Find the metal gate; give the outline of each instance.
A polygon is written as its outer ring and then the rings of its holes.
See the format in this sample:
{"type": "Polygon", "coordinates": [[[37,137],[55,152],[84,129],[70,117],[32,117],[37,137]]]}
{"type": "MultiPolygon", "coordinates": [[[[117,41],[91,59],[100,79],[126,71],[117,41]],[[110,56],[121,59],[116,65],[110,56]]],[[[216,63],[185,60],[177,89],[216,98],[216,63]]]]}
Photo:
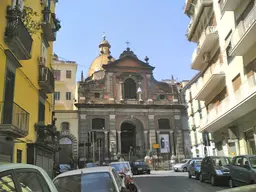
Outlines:
{"type": "Polygon", "coordinates": [[[12,162],[12,160],[11,155],[4,154],[0,154],[0,162],[12,162]]]}
{"type": "Polygon", "coordinates": [[[36,164],[38,166],[42,168],[47,172],[51,179],[53,176],[53,155],[38,149],[37,148],[36,164]]]}

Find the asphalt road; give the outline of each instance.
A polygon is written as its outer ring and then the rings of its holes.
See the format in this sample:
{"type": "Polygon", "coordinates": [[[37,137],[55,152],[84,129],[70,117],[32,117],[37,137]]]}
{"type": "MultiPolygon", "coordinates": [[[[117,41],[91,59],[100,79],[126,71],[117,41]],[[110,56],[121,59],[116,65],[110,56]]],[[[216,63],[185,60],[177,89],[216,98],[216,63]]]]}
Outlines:
{"type": "Polygon", "coordinates": [[[150,175],[145,175],[135,176],[134,180],[139,187],[142,192],[215,192],[226,188],[228,187],[224,187],[210,186],[212,185],[206,183],[202,183],[199,181],[194,179],[190,179],[187,177],[187,173],[176,173],[160,174],[154,173],[150,175]]]}

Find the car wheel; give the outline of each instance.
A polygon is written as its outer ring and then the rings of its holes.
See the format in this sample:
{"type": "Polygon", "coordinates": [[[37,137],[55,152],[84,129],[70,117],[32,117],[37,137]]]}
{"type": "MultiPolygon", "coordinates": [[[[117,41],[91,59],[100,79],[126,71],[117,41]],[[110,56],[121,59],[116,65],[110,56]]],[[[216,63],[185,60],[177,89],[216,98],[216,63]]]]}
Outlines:
{"type": "Polygon", "coordinates": [[[200,182],[204,182],[203,176],[202,173],[198,173],[201,174],[199,176],[200,182]]]}
{"type": "Polygon", "coordinates": [[[191,178],[192,177],[189,171],[188,173],[188,177],[191,178]]]}
{"type": "Polygon", "coordinates": [[[228,184],[229,188],[234,188],[234,183],[232,178],[230,178],[228,184]]]}
{"type": "Polygon", "coordinates": [[[183,169],[183,172],[187,172],[187,168],[185,166],[183,169]]]}
{"type": "Polygon", "coordinates": [[[196,173],[196,180],[199,180],[200,174],[198,173],[196,173]]]}
{"type": "Polygon", "coordinates": [[[178,170],[175,170],[175,172],[178,172],[178,170]]]}
{"type": "Polygon", "coordinates": [[[150,174],[150,170],[149,171],[148,169],[147,174],[150,174]]]}
{"type": "Polygon", "coordinates": [[[211,181],[211,185],[214,186],[216,186],[216,180],[214,176],[211,176],[211,180],[209,181],[211,181]]]}

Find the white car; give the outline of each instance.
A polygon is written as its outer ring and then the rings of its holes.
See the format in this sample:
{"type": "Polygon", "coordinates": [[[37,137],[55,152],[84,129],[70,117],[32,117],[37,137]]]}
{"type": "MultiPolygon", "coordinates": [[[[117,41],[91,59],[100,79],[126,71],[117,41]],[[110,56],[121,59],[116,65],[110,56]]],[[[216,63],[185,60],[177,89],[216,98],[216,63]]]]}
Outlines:
{"type": "Polygon", "coordinates": [[[184,171],[182,172],[187,172],[188,171],[188,167],[191,160],[192,159],[185,159],[183,160],[179,163],[178,164],[174,164],[173,168],[175,172],[184,171]]]}
{"type": "Polygon", "coordinates": [[[105,166],[101,167],[96,167],[80,169],[75,170],[63,173],[57,176],[53,181],[55,185],[58,190],[58,192],[74,192],[72,191],[81,192],[107,192],[105,191],[112,192],[128,192],[128,191],[125,186],[124,179],[121,179],[121,178],[114,168],[108,166],[105,166]]]}
{"type": "Polygon", "coordinates": [[[122,172],[124,173],[131,178],[133,177],[133,175],[130,164],[128,161],[120,161],[116,162],[113,162],[108,165],[112,167],[119,173],[122,172]]]}
{"type": "Polygon", "coordinates": [[[45,192],[58,192],[50,177],[48,175],[43,169],[37,166],[26,164],[25,164],[4,163],[0,164],[0,192],[9,191],[15,192],[19,191],[34,192],[40,192],[38,191],[45,192]]]}

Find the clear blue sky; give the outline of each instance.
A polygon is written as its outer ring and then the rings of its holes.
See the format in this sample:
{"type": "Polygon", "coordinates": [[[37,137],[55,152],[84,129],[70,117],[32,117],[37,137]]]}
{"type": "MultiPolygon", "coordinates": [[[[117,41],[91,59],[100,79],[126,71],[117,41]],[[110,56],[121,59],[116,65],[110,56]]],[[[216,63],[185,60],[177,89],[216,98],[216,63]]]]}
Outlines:
{"type": "Polygon", "coordinates": [[[77,61],[79,65],[77,76],[79,78],[82,69],[86,75],[91,62],[99,55],[98,45],[102,39],[103,32],[105,32],[111,45],[112,56],[117,59],[126,47],[125,41],[131,42],[130,47],[141,60],[144,60],[145,56],[149,56],[149,63],[155,67],[154,74],[155,78],[159,80],[169,78],[173,75],[180,80],[187,80],[192,78],[197,72],[191,69],[190,70],[191,56],[196,44],[188,42],[185,35],[189,21],[188,17],[183,12],[183,8],[185,0],[163,0],[159,1],[153,0],[131,0],[127,1],[123,0],[75,0],[71,1],[63,0],[59,0],[56,11],[57,17],[61,20],[62,28],[58,33],[54,48],[55,53],[65,59],[77,61]]]}

